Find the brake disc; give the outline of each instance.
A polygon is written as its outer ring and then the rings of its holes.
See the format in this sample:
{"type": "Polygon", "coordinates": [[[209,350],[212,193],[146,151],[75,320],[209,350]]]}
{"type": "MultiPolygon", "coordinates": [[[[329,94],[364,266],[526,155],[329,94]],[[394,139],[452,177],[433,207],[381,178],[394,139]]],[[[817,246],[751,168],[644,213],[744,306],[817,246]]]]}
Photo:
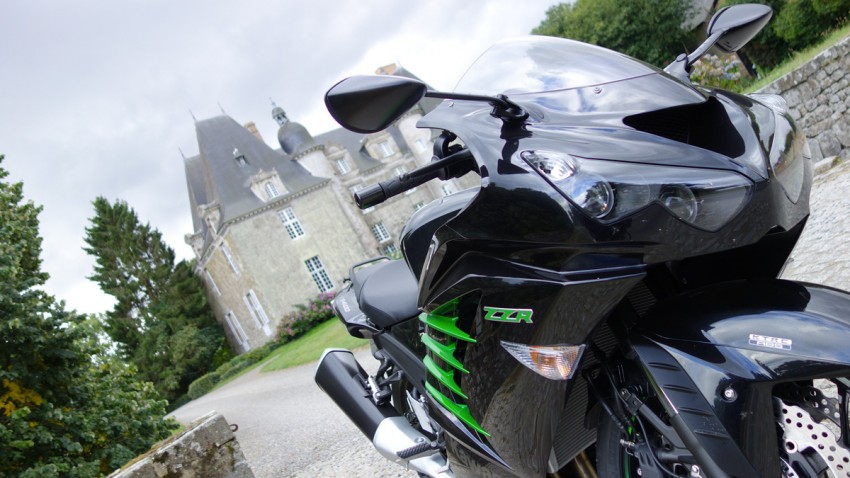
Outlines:
{"type": "MultiPolygon", "coordinates": [[[[850,451],[839,444],[835,434],[830,428],[816,421],[808,411],[801,407],[786,403],[776,397],[776,420],[783,430],[783,445],[788,456],[788,462],[783,464],[786,477],[791,478],[799,475],[788,465],[791,463],[812,464],[811,455],[816,454],[824,466],[829,469],[834,478],[850,478],[850,451]]],[[[810,469],[818,471],[823,466],[815,466],[810,469]]]]}

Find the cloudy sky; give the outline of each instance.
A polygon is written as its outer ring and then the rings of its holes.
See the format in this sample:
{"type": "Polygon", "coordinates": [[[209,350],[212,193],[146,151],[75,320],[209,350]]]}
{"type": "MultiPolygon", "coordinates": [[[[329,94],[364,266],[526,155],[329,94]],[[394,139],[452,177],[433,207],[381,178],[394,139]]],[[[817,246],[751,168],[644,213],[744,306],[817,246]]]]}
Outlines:
{"type": "Polygon", "coordinates": [[[92,200],[97,196],[128,201],[143,220],[158,228],[181,258],[193,255],[182,239],[192,229],[181,151],[189,157],[198,153],[191,113],[200,120],[225,112],[239,122],[254,121],[269,144],[275,145],[277,127],[270,115],[270,97],[315,135],[335,127],[322,102],[324,90],[347,75],[373,73],[376,67],[397,61],[438,89],[451,89],[466,67],[490,44],[501,38],[526,34],[541,21],[552,0],[424,1],[401,0],[223,1],[74,1],[10,0],[0,4],[0,154],[7,155],[3,165],[14,181],[23,180],[26,197],[45,207],[41,215],[44,268],[51,276],[46,289],[80,312],[103,312],[113,304],[86,276],[92,273],[93,259],[82,252],[84,229],[93,213],[92,200]]]}

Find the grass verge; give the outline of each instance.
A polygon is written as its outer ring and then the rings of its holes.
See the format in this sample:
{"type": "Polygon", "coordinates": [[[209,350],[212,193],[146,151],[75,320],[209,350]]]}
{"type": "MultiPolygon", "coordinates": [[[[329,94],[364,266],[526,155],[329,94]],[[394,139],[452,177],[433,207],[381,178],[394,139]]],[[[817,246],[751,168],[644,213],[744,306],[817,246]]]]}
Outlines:
{"type": "Polygon", "coordinates": [[[368,344],[367,340],[351,337],[338,319],[332,319],[318,326],[300,338],[276,349],[270,354],[260,372],[269,372],[307,363],[318,360],[326,348],[337,348],[354,349],[368,344]]]}
{"type": "Polygon", "coordinates": [[[826,36],[823,41],[815,45],[800,51],[784,62],[769,72],[763,77],[747,87],[744,92],[751,93],[766,86],[776,80],[805,64],[820,53],[850,35],[850,22],[847,25],[835,30],[826,36]]]}

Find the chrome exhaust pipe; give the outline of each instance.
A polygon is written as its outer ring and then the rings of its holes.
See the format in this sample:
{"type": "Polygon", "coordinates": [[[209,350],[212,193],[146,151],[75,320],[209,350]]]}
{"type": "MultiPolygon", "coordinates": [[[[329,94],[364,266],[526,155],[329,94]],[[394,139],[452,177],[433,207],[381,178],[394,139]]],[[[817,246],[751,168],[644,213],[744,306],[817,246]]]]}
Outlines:
{"type": "Polygon", "coordinates": [[[385,458],[404,467],[434,478],[450,478],[454,476],[442,454],[429,446],[430,440],[415,428],[390,405],[377,405],[372,399],[366,385],[368,376],[351,351],[343,349],[327,349],[319,360],[315,375],[315,382],[336,404],[372,443],[378,452],[385,458]]]}

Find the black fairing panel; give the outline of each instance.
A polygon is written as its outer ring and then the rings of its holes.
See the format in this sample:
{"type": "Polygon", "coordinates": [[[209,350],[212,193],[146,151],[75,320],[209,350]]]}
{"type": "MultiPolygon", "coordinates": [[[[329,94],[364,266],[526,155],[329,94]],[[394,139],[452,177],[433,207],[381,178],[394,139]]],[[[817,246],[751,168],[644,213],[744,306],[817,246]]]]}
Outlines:
{"type": "MultiPolygon", "coordinates": [[[[694,428],[716,417],[724,427],[715,434],[697,435],[707,448],[730,439],[734,441],[760,476],[779,476],[777,458],[762,451],[776,446],[771,395],[772,387],[778,383],[832,376],[850,376],[850,294],[829,287],[779,280],[751,280],[729,282],[695,290],[653,308],[632,334],[632,343],[657,387],[679,409],[692,410],[700,408],[692,404],[685,405],[684,400],[695,400],[707,407],[715,416],[696,415],[690,418],[694,428]],[[685,376],[678,379],[667,377],[677,366],[685,376]],[[724,390],[734,389],[736,400],[724,400],[724,390]],[[677,394],[676,390],[690,388],[699,395],[677,394]]],[[[718,463],[734,476],[742,476],[730,467],[743,465],[730,459],[718,463]]]]}

